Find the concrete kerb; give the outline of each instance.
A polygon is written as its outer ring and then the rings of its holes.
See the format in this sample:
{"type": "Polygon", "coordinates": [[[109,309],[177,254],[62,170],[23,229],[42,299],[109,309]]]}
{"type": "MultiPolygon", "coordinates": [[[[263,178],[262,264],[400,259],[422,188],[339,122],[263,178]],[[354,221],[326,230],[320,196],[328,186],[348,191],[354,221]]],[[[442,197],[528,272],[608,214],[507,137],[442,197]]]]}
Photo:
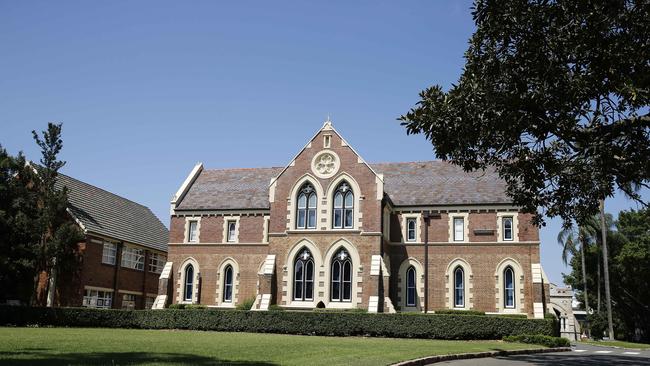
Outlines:
{"type": "Polygon", "coordinates": [[[547,348],[531,349],[513,350],[507,351],[505,350],[470,353],[455,354],[431,356],[399,362],[392,365],[393,366],[422,366],[445,361],[492,357],[501,356],[505,356],[525,354],[547,353],[556,352],[564,352],[571,351],[571,347],[558,347],[556,348],[547,348]]]}

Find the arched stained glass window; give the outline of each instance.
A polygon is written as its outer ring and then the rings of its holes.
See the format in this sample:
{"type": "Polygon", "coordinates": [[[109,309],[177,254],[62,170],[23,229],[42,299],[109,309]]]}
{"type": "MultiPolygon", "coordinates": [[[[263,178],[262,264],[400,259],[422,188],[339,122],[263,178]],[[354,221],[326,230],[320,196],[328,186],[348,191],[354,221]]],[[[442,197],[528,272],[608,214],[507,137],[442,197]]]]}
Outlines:
{"type": "Polygon", "coordinates": [[[353,228],[354,208],[354,194],[348,183],[343,180],[338,186],[334,193],[333,208],[333,228],[337,228],[341,229],[346,228],[353,228]]]}
{"type": "Polygon", "coordinates": [[[406,272],[406,278],[407,282],[406,291],[406,306],[411,307],[416,306],[416,271],[414,266],[409,266],[406,272]]]}
{"type": "Polygon", "coordinates": [[[299,191],[297,199],[296,224],[296,228],[301,229],[309,229],[316,228],[316,218],[317,196],[313,185],[307,182],[303,185],[299,191]]]}
{"type": "Polygon", "coordinates": [[[458,266],[454,271],[454,306],[461,308],[465,306],[464,291],[465,288],[464,283],[464,271],[462,267],[458,266]]]}
{"type": "Polygon", "coordinates": [[[194,276],[194,269],[192,264],[188,264],[185,268],[184,273],[184,288],[183,297],[184,301],[192,301],[193,299],[194,276]]]}
{"type": "Polygon", "coordinates": [[[334,256],[332,259],[331,268],[331,301],[342,302],[350,302],[352,298],[352,263],[348,252],[342,247],[334,256]]]}
{"type": "Polygon", "coordinates": [[[231,265],[227,265],[224,271],[224,277],[223,298],[223,302],[232,302],[233,279],[233,268],[231,265]]]}
{"type": "Polygon", "coordinates": [[[293,299],[299,301],[313,300],[314,265],[313,257],[309,249],[303,248],[295,259],[294,266],[293,299]]]}
{"type": "Polygon", "coordinates": [[[507,308],[515,308],[515,288],[514,273],[513,268],[509,266],[505,268],[503,276],[504,278],[504,306],[507,308]]]}

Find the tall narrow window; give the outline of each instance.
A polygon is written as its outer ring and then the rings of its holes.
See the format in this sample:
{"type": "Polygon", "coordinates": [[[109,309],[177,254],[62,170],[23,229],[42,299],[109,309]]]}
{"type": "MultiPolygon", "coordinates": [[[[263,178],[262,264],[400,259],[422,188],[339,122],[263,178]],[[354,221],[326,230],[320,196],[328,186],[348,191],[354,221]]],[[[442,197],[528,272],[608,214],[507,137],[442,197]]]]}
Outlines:
{"type": "Polygon", "coordinates": [[[313,300],[314,265],[313,257],[310,251],[304,248],[297,257],[294,264],[294,276],[293,299],[300,301],[313,300]]]}
{"type": "Polygon", "coordinates": [[[344,302],[350,302],[352,297],[352,264],[348,252],[342,248],[335,255],[332,260],[331,269],[331,301],[344,302]]]}
{"type": "Polygon", "coordinates": [[[502,219],[503,235],[503,240],[505,241],[509,241],[513,240],[513,218],[511,217],[503,217],[502,219]]]}
{"type": "Polygon", "coordinates": [[[198,237],[197,236],[197,232],[198,222],[196,221],[189,221],[188,234],[188,242],[197,242],[198,237]]]}
{"type": "Polygon", "coordinates": [[[411,242],[415,242],[416,241],[417,229],[417,219],[415,218],[408,218],[407,221],[407,241],[411,242]]]}
{"type": "Polygon", "coordinates": [[[193,266],[190,264],[188,264],[185,269],[184,278],[185,279],[184,284],[184,295],[183,297],[184,301],[192,301],[193,299],[194,272],[193,266]]]}
{"type": "Polygon", "coordinates": [[[223,298],[223,302],[231,303],[232,301],[233,278],[233,269],[231,265],[227,265],[224,271],[224,277],[223,298]]]}
{"type": "Polygon", "coordinates": [[[103,244],[102,263],[114,265],[116,262],[117,245],[113,243],[108,242],[104,242],[103,244]]]}
{"type": "Polygon", "coordinates": [[[236,221],[227,221],[227,241],[230,242],[235,242],[236,234],[236,221]]]}
{"type": "Polygon", "coordinates": [[[333,219],[333,227],[341,229],[346,228],[353,228],[354,196],[352,190],[347,182],[342,182],[335,191],[334,196],[333,219]]]}
{"type": "Polygon", "coordinates": [[[316,215],[317,197],[313,186],[309,183],[305,183],[300,190],[298,194],[297,205],[297,229],[311,229],[316,228],[316,215]]]}
{"type": "Polygon", "coordinates": [[[454,241],[464,241],[464,218],[455,218],[453,219],[454,227],[454,238],[453,236],[454,241]]]}
{"type": "Polygon", "coordinates": [[[412,307],[416,306],[416,272],[414,266],[410,266],[407,270],[406,275],[407,282],[406,291],[406,307],[412,307]]]}
{"type": "Polygon", "coordinates": [[[462,308],[465,306],[464,295],[464,270],[460,266],[455,269],[454,274],[454,306],[457,307],[462,308]]]}
{"type": "Polygon", "coordinates": [[[504,271],[504,306],[507,308],[515,308],[515,293],[514,272],[512,267],[508,266],[504,271]]]}

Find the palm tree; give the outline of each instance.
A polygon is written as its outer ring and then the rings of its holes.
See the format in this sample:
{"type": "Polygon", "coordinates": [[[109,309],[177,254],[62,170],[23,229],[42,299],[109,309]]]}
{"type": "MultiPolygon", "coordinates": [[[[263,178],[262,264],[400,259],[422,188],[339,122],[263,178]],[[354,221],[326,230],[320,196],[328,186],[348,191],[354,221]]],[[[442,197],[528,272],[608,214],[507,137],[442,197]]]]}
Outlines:
{"type": "Polygon", "coordinates": [[[559,233],[557,239],[559,245],[563,247],[562,258],[564,264],[568,264],[569,255],[574,256],[578,251],[580,252],[582,273],[585,310],[589,312],[589,307],[587,285],[586,265],[585,260],[585,247],[594,239],[594,232],[591,223],[590,224],[565,227],[559,233]]]}

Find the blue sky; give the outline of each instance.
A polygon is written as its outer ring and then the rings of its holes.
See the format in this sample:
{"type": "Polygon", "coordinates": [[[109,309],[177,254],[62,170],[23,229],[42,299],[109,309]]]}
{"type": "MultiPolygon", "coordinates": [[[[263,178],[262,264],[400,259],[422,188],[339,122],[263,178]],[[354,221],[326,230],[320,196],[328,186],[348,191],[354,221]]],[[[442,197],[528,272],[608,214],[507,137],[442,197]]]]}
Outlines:
{"type": "MultiPolygon", "coordinates": [[[[420,136],[408,136],[396,120],[418,100],[418,91],[435,83],[448,87],[457,80],[464,64],[462,56],[474,27],[471,17],[469,0],[396,2],[376,1],[283,2],[149,1],[62,2],[0,1],[0,143],[12,153],[23,150],[29,158],[38,159],[38,150],[31,138],[31,129],[43,130],[49,120],[64,123],[64,173],[148,206],[168,225],[169,200],[195,163],[201,160],[207,168],[284,166],[331,114],[335,126],[368,162],[432,160],[432,147],[420,136]]],[[[560,224],[554,219],[542,231],[542,263],[552,281],[561,282],[563,267],[555,238],[560,224]]],[[[607,209],[613,212],[636,205],[619,197],[607,201],[607,209]]]]}

